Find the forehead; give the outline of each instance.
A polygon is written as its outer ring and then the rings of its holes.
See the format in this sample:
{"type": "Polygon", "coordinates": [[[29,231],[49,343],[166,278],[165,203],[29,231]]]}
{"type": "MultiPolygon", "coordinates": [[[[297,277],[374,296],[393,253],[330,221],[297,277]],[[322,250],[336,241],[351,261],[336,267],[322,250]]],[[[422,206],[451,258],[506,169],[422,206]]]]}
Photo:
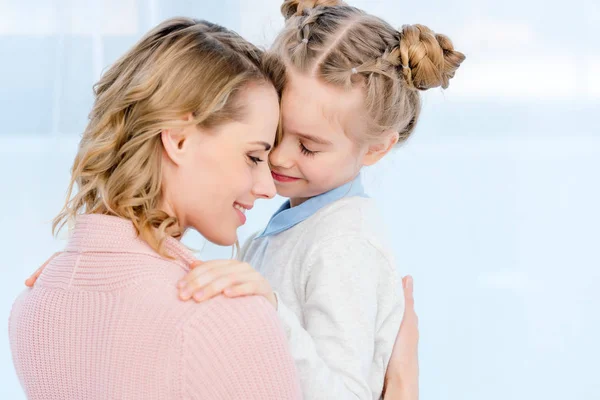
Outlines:
{"type": "Polygon", "coordinates": [[[346,89],[325,83],[315,77],[289,71],[282,98],[282,121],[285,129],[314,134],[341,133],[347,135],[352,127],[356,127],[360,122],[363,112],[364,95],[360,88],[346,89]]]}
{"type": "Polygon", "coordinates": [[[252,136],[269,137],[274,136],[279,119],[279,102],[277,93],[271,85],[265,84],[251,83],[241,91],[238,101],[244,108],[242,120],[241,122],[252,127],[254,129],[249,129],[246,135],[252,136]]]}

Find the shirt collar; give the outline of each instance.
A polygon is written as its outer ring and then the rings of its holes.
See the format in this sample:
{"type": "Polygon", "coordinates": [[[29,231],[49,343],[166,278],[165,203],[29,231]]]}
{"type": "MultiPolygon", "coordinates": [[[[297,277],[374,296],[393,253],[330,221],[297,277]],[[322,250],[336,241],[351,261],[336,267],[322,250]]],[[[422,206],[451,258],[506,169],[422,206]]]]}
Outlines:
{"type": "Polygon", "coordinates": [[[312,197],[296,207],[291,207],[290,200],[285,201],[282,205],[272,216],[265,229],[257,238],[274,235],[284,231],[298,224],[313,215],[322,208],[342,198],[355,196],[364,197],[368,197],[365,192],[362,183],[361,175],[359,174],[355,179],[341,186],[319,195],[312,197]]]}

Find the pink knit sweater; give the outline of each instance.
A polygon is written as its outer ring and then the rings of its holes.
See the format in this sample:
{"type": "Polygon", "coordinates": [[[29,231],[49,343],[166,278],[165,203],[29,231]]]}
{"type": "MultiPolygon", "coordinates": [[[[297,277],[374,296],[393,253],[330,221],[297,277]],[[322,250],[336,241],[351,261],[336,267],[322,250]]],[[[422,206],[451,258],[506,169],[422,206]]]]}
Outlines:
{"type": "Polygon", "coordinates": [[[14,364],[28,399],[99,399],[301,399],[300,388],[293,360],[288,350],[283,330],[271,305],[261,297],[230,299],[220,296],[202,303],[179,301],[176,283],[188,271],[193,255],[175,239],[169,238],[165,246],[175,261],[163,258],[136,236],[133,226],[129,221],[115,217],[98,215],[84,215],[79,217],[65,250],[49,263],[33,288],[25,290],[14,303],[9,322],[9,335],[14,364]]]}

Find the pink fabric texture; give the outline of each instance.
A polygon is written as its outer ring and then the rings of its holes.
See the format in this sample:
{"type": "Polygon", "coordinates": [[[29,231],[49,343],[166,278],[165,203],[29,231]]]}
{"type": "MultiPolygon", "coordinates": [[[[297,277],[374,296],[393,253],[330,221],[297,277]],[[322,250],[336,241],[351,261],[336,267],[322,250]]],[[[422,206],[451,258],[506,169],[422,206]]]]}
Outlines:
{"type": "Polygon", "coordinates": [[[255,296],[230,299],[220,296],[202,303],[179,301],[176,282],[184,276],[194,258],[191,252],[175,239],[169,238],[164,245],[174,260],[162,257],[138,237],[131,222],[117,217],[98,215],[81,215],[77,220],[65,250],[49,262],[33,288],[25,290],[14,303],[9,322],[10,345],[17,374],[28,399],[301,399],[297,373],[281,325],[273,308],[264,298],[255,296]]]}

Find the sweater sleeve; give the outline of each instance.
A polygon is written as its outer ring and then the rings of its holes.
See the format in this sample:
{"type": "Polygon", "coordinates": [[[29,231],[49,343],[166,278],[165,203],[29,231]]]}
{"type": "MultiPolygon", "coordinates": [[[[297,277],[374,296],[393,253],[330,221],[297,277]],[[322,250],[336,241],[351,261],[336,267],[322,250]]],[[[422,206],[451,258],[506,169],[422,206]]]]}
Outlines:
{"type": "Polygon", "coordinates": [[[321,243],[308,257],[309,265],[303,310],[303,324],[283,302],[278,302],[278,314],[283,323],[300,376],[303,393],[306,399],[371,399],[372,395],[369,383],[370,371],[373,360],[377,306],[378,264],[388,262],[365,238],[338,237],[321,243]]]}
{"type": "Polygon", "coordinates": [[[212,303],[206,311],[197,314],[183,326],[182,335],[181,357],[183,361],[181,378],[182,397],[193,399],[246,399],[253,400],[298,399],[302,398],[297,372],[281,325],[272,306],[264,299],[256,296],[228,299],[220,296],[206,303],[212,303]]]}

